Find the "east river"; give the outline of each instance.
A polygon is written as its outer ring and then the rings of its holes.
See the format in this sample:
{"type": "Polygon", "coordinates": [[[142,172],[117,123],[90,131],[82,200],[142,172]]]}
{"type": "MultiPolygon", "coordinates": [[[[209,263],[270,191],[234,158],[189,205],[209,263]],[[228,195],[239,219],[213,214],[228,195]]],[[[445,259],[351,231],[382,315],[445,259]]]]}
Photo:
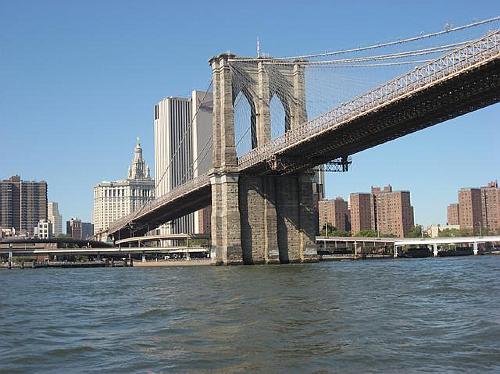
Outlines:
{"type": "Polygon", "coordinates": [[[0,372],[101,373],[346,373],[379,372],[389,373],[432,372],[500,372],[500,256],[471,256],[459,258],[439,258],[335,262],[301,265],[218,267],[52,269],[0,270],[0,372]]]}

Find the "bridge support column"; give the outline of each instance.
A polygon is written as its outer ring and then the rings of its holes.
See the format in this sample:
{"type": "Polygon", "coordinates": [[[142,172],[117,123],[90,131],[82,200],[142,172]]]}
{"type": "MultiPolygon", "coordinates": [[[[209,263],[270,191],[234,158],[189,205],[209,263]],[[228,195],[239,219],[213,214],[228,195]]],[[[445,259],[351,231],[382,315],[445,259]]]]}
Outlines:
{"type": "Polygon", "coordinates": [[[240,220],[238,196],[238,179],[239,177],[237,173],[217,175],[212,176],[212,223],[211,227],[212,241],[212,246],[216,255],[211,260],[217,265],[243,264],[243,258],[241,244],[241,237],[240,220]]]}
{"type": "Polygon", "coordinates": [[[280,256],[281,262],[314,262],[318,261],[315,239],[315,222],[313,196],[311,175],[305,174],[301,174],[296,176],[282,176],[277,178],[277,185],[276,189],[277,197],[278,245],[280,249],[280,256]],[[284,252],[288,249],[287,253],[284,252]]]}
{"type": "Polygon", "coordinates": [[[438,246],[437,244],[433,244],[433,256],[436,257],[438,256],[438,246]]]}
{"type": "Polygon", "coordinates": [[[280,255],[277,237],[277,222],[276,201],[275,178],[272,177],[240,176],[239,194],[241,229],[241,242],[242,246],[244,263],[249,264],[276,263],[280,263],[280,255]]]}
{"type": "Polygon", "coordinates": [[[318,261],[315,235],[314,212],[312,190],[312,182],[309,175],[303,174],[292,176],[240,176],[239,195],[241,226],[241,242],[244,262],[249,264],[268,263],[313,262],[318,261]]]}
{"type": "Polygon", "coordinates": [[[479,243],[475,242],[473,244],[473,253],[474,255],[478,255],[478,244],[479,243]]]}
{"type": "Polygon", "coordinates": [[[269,263],[314,262],[318,260],[315,238],[314,212],[311,179],[309,175],[284,176],[214,176],[212,181],[212,261],[216,264],[258,264],[269,263]]]}

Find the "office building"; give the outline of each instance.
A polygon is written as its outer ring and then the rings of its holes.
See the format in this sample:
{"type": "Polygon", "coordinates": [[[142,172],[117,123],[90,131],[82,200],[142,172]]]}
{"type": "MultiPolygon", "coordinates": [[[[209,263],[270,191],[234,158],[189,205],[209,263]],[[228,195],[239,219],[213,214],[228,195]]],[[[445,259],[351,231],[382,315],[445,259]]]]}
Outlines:
{"type": "Polygon", "coordinates": [[[336,199],[326,200],[320,200],[318,206],[319,204],[319,219],[320,231],[322,231],[327,223],[334,227],[335,229],[343,231],[350,231],[349,218],[349,213],[348,204],[342,197],[337,197],[336,199]]]}
{"type": "Polygon", "coordinates": [[[48,219],[52,224],[53,233],[54,237],[58,237],[62,232],[62,215],[59,213],[58,204],[57,202],[49,202],[48,205],[48,213],[47,217],[48,219]]]}
{"type": "Polygon", "coordinates": [[[44,180],[39,182],[33,181],[22,181],[19,176],[14,176],[9,179],[0,181],[0,227],[7,228],[13,228],[18,232],[33,235],[34,229],[40,220],[47,218],[47,184],[44,180]]]}
{"type": "Polygon", "coordinates": [[[149,168],[145,162],[142,155],[142,149],[138,138],[137,143],[134,149],[134,154],[132,162],[128,170],[128,177],[124,180],[109,182],[105,181],[100,183],[94,187],[93,229],[94,233],[98,233],[107,229],[111,223],[139,209],[154,198],[154,182],[151,178],[149,168]]]}
{"type": "MultiPolygon", "coordinates": [[[[212,132],[212,94],[193,90],[191,98],[184,98],[168,97],[160,101],[154,108],[155,171],[156,187],[156,196],[160,197],[197,176],[206,173],[212,166],[212,157],[210,143],[212,132]]],[[[200,233],[208,227],[206,217],[208,211],[199,211],[179,218],[164,225],[159,229],[160,233],[200,233]]]]}

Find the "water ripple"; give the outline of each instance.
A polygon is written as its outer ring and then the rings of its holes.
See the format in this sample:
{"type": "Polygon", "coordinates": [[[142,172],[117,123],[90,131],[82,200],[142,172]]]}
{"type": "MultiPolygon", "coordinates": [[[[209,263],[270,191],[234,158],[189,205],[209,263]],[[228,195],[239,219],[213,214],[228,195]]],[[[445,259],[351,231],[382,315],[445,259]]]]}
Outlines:
{"type": "Polygon", "coordinates": [[[0,271],[0,316],[2,323],[0,334],[0,372],[13,373],[47,372],[180,373],[300,373],[500,372],[500,257],[477,256],[464,258],[349,262],[278,266],[173,268],[51,269],[0,271]]]}

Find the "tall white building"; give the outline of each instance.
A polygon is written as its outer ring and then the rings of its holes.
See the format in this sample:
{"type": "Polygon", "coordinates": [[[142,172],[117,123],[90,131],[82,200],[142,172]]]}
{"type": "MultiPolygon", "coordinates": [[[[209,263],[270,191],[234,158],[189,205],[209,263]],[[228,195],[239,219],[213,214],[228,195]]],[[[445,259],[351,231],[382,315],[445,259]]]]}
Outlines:
{"type": "MultiPolygon", "coordinates": [[[[212,94],[193,90],[191,98],[184,98],[168,97],[160,101],[154,108],[155,173],[156,185],[156,197],[160,197],[180,185],[193,178],[208,171],[212,163],[211,144],[212,120],[212,94]]],[[[190,233],[201,232],[204,225],[203,221],[207,215],[199,211],[174,220],[161,227],[159,232],[166,233],[190,233]]]]}
{"type": "Polygon", "coordinates": [[[94,234],[107,229],[111,223],[139,209],[149,201],[154,198],[154,181],[150,176],[150,171],[143,158],[139,138],[134,151],[134,156],[131,165],[129,166],[127,179],[111,182],[102,182],[94,187],[94,205],[93,214],[94,234]]]}
{"type": "Polygon", "coordinates": [[[49,202],[48,205],[48,219],[52,224],[52,228],[54,237],[58,237],[62,232],[62,216],[59,212],[58,207],[58,203],[56,202],[49,202]]]}

